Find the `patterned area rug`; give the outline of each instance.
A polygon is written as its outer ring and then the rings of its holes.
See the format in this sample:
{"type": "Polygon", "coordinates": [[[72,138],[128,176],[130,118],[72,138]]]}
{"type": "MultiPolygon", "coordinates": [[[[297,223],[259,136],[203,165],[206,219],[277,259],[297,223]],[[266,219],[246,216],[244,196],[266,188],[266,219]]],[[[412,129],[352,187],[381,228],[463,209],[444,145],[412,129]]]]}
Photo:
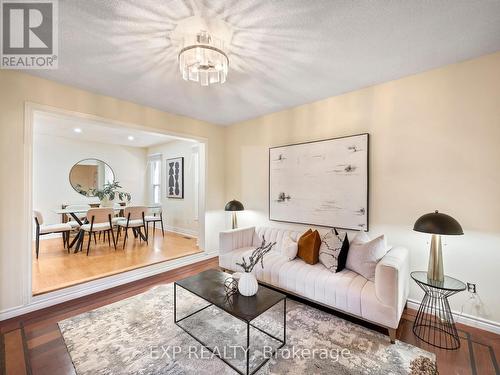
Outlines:
{"type": "MultiPolygon", "coordinates": [[[[78,375],[91,374],[236,374],[234,370],[201,346],[198,342],[173,322],[173,284],[158,286],[144,293],[65,320],[58,323],[78,375]]],[[[399,341],[391,346],[387,336],[295,301],[287,300],[287,344],[274,355],[270,355],[280,342],[252,328],[250,332],[250,371],[256,368],[263,358],[271,358],[257,373],[262,374],[415,374],[433,373],[421,370],[423,362],[434,368],[435,355],[399,341]]],[[[246,343],[246,325],[240,321],[212,306],[179,323],[193,334],[215,349],[234,366],[244,372],[246,363],[243,347],[246,343]]],[[[279,303],[252,323],[278,338],[282,337],[283,327],[283,304],[279,303]]],[[[178,318],[205,306],[207,302],[178,287],[178,318]]]]}

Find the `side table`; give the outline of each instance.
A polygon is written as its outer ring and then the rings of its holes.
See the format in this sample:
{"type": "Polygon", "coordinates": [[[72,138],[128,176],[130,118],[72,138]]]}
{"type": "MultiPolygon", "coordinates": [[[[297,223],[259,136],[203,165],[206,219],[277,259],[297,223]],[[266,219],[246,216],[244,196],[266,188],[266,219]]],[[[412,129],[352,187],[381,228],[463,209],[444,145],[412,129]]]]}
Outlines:
{"type": "Polygon", "coordinates": [[[416,336],[425,342],[436,347],[449,350],[459,349],[460,345],[460,339],[454,321],[448,299],[451,296],[466,289],[465,283],[452,277],[446,276],[442,282],[430,280],[427,276],[427,272],[419,271],[410,273],[412,278],[425,292],[413,326],[413,331],[416,336]]]}

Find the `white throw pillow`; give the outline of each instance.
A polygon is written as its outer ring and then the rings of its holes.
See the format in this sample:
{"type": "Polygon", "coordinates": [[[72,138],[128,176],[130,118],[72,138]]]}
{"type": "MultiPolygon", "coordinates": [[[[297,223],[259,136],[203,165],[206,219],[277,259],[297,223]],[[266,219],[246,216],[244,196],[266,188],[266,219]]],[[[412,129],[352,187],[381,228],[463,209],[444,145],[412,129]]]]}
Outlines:
{"type": "Polygon", "coordinates": [[[298,243],[293,240],[290,236],[285,236],[282,241],[281,254],[286,257],[289,261],[293,260],[297,256],[298,250],[298,243]]]}
{"type": "Polygon", "coordinates": [[[384,234],[372,240],[371,241],[364,231],[358,233],[350,243],[349,251],[347,257],[346,268],[358,273],[369,280],[374,281],[375,277],[375,271],[377,263],[384,257],[387,252],[387,248],[384,234]]]}
{"type": "Polygon", "coordinates": [[[344,232],[339,234],[334,227],[322,236],[319,252],[319,261],[329,270],[334,273],[342,270],[345,266],[346,258],[348,247],[348,243],[344,247],[344,242],[346,239],[347,234],[344,232]],[[343,247],[346,254],[342,254],[343,247]]]}

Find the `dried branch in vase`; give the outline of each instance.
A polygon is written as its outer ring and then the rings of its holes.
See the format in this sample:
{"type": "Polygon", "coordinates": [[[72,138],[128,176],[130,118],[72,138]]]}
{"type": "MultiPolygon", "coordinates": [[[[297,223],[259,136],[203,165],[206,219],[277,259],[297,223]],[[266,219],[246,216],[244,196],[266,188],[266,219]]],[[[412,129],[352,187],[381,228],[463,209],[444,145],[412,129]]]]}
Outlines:
{"type": "Polygon", "coordinates": [[[276,242],[266,244],[266,242],[263,235],[261,245],[255,249],[252,253],[248,258],[248,262],[243,256],[241,263],[236,263],[236,265],[242,267],[244,271],[248,273],[252,271],[255,266],[260,262],[263,269],[263,261],[264,257],[272,248],[276,243],[276,242]]]}

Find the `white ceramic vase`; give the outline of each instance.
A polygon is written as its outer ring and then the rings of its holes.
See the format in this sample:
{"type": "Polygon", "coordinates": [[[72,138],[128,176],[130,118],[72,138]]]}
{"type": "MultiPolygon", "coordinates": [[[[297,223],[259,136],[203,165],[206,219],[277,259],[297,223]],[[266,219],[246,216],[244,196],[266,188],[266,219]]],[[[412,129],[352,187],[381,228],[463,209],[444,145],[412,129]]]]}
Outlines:
{"type": "Polygon", "coordinates": [[[253,274],[245,272],[246,273],[241,273],[238,282],[238,289],[241,295],[246,296],[252,296],[256,294],[258,290],[258,284],[257,280],[253,274]]]}

